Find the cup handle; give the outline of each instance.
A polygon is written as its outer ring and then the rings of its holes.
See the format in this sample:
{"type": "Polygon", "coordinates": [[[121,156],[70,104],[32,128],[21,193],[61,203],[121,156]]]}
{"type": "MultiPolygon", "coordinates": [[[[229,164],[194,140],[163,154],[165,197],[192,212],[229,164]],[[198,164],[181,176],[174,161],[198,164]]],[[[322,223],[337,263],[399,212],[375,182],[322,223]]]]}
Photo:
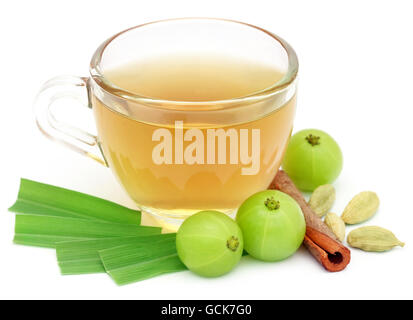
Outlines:
{"type": "Polygon", "coordinates": [[[44,135],[54,141],[64,145],[77,152],[87,156],[105,166],[108,166],[101,149],[96,136],[69,124],[59,121],[53,114],[52,106],[57,100],[64,99],[70,99],[75,100],[79,103],[91,108],[89,82],[89,78],[70,76],[60,76],[47,81],[42,87],[35,100],[34,109],[37,126],[44,135]]]}

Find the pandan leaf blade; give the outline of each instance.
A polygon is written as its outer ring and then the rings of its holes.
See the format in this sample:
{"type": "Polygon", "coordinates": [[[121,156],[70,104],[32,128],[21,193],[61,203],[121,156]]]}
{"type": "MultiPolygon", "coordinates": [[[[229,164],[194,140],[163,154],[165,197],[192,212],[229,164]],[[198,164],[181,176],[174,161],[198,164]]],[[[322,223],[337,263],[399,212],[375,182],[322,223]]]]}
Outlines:
{"type": "Polygon", "coordinates": [[[85,219],[118,223],[132,224],[139,225],[141,220],[141,215],[140,211],[133,210],[110,201],[75,191],[38,182],[22,178],[17,200],[9,209],[9,211],[22,214],[30,214],[74,218],[85,219]]]}
{"type": "Polygon", "coordinates": [[[176,249],[175,242],[169,243],[156,243],[149,245],[140,246],[130,245],[126,245],[103,250],[99,251],[101,259],[106,271],[118,285],[123,285],[151,278],[159,275],[186,270],[187,269],[180,260],[177,254],[176,249]]]}
{"type": "Polygon", "coordinates": [[[167,241],[175,243],[176,233],[172,233],[170,234],[164,234],[143,236],[131,237],[105,238],[103,239],[87,240],[62,242],[56,244],[56,251],[58,263],[62,274],[66,275],[83,274],[105,272],[98,251],[101,250],[124,245],[131,244],[141,245],[167,241]]]}
{"type": "Polygon", "coordinates": [[[53,236],[58,238],[64,237],[55,243],[63,241],[68,238],[90,239],[116,237],[153,235],[161,233],[161,228],[134,225],[130,224],[122,224],[105,222],[93,221],[81,219],[56,217],[52,216],[43,216],[23,214],[16,214],[15,234],[26,235],[27,240],[29,235],[47,238],[53,236]]]}
{"type": "Polygon", "coordinates": [[[89,274],[102,273],[106,273],[103,265],[99,259],[90,259],[92,260],[69,261],[62,262],[58,262],[59,267],[62,275],[74,275],[89,274]]]}
{"type": "Polygon", "coordinates": [[[56,243],[64,241],[85,240],[86,238],[71,237],[61,236],[47,235],[25,234],[21,234],[15,233],[13,241],[16,244],[28,246],[40,247],[47,248],[56,248],[56,243]]]}
{"type": "Polygon", "coordinates": [[[171,273],[187,270],[187,269],[179,259],[177,254],[173,254],[165,256],[147,262],[129,266],[122,269],[109,270],[105,270],[118,285],[124,285],[129,284],[140,281],[145,280],[158,276],[166,274],[171,273]]]}

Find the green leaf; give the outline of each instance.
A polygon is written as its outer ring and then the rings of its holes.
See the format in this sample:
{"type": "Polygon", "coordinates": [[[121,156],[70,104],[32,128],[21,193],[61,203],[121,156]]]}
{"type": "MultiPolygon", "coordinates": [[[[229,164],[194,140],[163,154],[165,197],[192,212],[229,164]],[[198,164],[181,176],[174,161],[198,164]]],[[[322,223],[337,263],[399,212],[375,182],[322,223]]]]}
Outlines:
{"type": "Polygon", "coordinates": [[[101,259],[94,259],[90,260],[73,261],[59,262],[58,264],[62,275],[74,275],[89,274],[102,273],[106,273],[106,272],[100,260],[101,259]]]}
{"type": "Polygon", "coordinates": [[[69,237],[62,236],[46,235],[24,234],[15,234],[14,237],[13,242],[16,244],[22,245],[39,247],[48,248],[55,248],[56,243],[64,241],[73,241],[77,240],[78,241],[82,239],[86,239],[87,238],[69,237]]]}
{"type": "Polygon", "coordinates": [[[39,237],[44,241],[49,238],[40,236],[48,236],[52,239],[57,240],[61,238],[58,242],[66,240],[69,238],[91,239],[112,237],[141,236],[161,233],[161,228],[155,227],[140,226],[129,224],[123,224],[103,222],[93,221],[81,219],[56,217],[50,216],[28,215],[16,215],[15,234],[20,236],[14,241],[21,244],[21,235],[25,235],[26,244],[31,245],[38,245],[39,237]],[[30,237],[37,241],[30,243],[30,237]]]}
{"type": "Polygon", "coordinates": [[[113,280],[119,285],[124,285],[144,280],[155,277],[160,275],[182,271],[187,270],[187,269],[179,259],[177,254],[170,254],[172,255],[164,256],[160,257],[154,260],[148,261],[146,263],[142,263],[125,267],[124,269],[106,270],[113,280]]]}
{"type": "Polygon", "coordinates": [[[73,274],[101,273],[105,271],[100,258],[98,251],[101,250],[124,245],[131,244],[141,245],[146,244],[151,244],[157,242],[163,242],[167,241],[175,243],[176,233],[172,233],[166,234],[144,236],[110,238],[91,240],[87,240],[64,242],[56,243],[56,250],[58,263],[62,274],[66,275],[73,274]]]}
{"type": "Polygon", "coordinates": [[[103,250],[99,251],[101,259],[106,271],[118,285],[123,285],[151,278],[163,274],[186,270],[186,268],[180,260],[177,254],[176,249],[175,242],[171,242],[162,243],[157,243],[142,245],[126,245],[103,250]]]}
{"type": "Polygon", "coordinates": [[[133,210],[109,201],[82,193],[54,186],[25,179],[21,179],[20,187],[17,200],[13,206],[9,208],[10,211],[18,213],[75,218],[110,222],[117,223],[122,223],[140,225],[141,214],[139,211],[133,210]]]}

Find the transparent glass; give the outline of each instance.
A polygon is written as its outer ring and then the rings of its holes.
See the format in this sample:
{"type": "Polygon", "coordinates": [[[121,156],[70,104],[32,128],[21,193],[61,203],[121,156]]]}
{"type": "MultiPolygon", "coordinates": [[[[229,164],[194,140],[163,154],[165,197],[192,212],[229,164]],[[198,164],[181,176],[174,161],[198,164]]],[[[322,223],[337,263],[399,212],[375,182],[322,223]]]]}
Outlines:
{"type": "MultiPolygon", "coordinates": [[[[141,209],[167,221],[177,223],[189,215],[201,210],[219,210],[230,214],[251,194],[267,188],[278,169],[292,130],[295,109],[298,62],[295,52],[283,39],[261,28],[235,21],[216,19],[188,18],[161,21],[145,24],[120,32],[103,43],[96,51],[91,61],[89,78],[59,77],[51,80],[44,85],[36,100],[36,117],[39,128],[49,137],[109,167],[127,192],[141,209]],[[183,57],[180,62],[196,58],[197,67],[203,68],[203,57],[223,57],[228,61],[242,61],[249,65],[241,78],[256,77],[255,69],[264,66],[281,74],[277,80],[264,87],[238,96],[215,99],[189,98],[182,99],[146,94],[143,87],[135,86],[132,90],[111,78],[111,71],[126,66],[143,66],[157,58],[183,57]],[[50,107],[58,98],[76,98],[93,109],[98,135],[94,136],[70,125],[59,122],[54,118],[50,107]],[[157,148],[164,142],[162,151],[155,156],[157,148]],[[172,152],[171,158],[167,158],[168,150],[172,152]],[[165,142],[172,142],[170,150],[165,142]]],[[[226,66],[222,64],[215,66],[209,61],[208,68],[216,69],[225,76],[226,66]]],[[[200,77],[207,72],[203,71],[196,74],[200,77]]],[[[198,89],[208,90],[208,85],[198,89]]],[[[170,81],[179,83],[179,78],[170,81]]],[[[164,78],[162,85],[168,84],[164,78]]]]}

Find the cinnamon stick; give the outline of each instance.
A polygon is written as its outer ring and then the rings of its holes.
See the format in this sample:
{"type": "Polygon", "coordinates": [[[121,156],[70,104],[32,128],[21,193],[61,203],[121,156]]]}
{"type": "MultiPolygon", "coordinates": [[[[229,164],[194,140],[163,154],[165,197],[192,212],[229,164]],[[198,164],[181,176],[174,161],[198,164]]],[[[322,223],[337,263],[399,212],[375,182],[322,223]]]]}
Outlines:
{"type": "Polygon", "coordinates": [[[350,250],[341,243],[334,234],[314,212],[308,205],[304,197],[289,177],[284,171],[280,170],[279,171],[272,182],[269,189],[277,189],[289,195],[297,201],[301,208],[305,218],[307,227],[305,237],[303,243],[309,251],[323,266],[327,270],[331,272],[335,272],[343,270],[348,264],[350,261],[350,250]]]}

